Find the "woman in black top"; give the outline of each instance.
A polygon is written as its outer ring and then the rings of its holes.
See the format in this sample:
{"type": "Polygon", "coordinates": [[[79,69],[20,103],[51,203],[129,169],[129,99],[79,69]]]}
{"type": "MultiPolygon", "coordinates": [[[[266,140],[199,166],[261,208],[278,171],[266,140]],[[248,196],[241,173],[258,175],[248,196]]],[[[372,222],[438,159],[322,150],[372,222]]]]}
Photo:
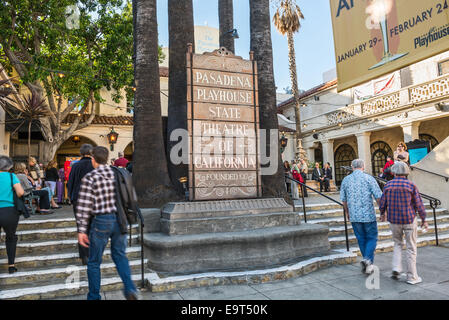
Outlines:
{"type": "Polygon", "coordinates": [[[55,162],[54,160],[49,162],[46,170],[45,171],[45,185],[51,190],[52,194],[51,194],[50,198],[52,205],[52,209],[56,209],[61,208],[54,202],[53,198],[53,195],[56,194],[56,185],[59,178],[59,177],[56,160],[55,162]]]}

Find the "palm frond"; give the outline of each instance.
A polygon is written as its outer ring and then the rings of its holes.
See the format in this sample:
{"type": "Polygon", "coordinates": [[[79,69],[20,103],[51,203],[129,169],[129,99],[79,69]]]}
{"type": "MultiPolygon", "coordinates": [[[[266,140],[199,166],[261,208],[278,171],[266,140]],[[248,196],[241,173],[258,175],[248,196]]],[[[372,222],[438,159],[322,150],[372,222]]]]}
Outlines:
{"type": "Polygon", "coordinates": [[[282,0],[279,4],[275,13],[273,17],[273,21],[276,28],[282,35],[284,35],[289,32],[298,32],[301,26],[300,20],[305,19],[303,14],[299,6],[295,2],[295,0],[282,0]]]}

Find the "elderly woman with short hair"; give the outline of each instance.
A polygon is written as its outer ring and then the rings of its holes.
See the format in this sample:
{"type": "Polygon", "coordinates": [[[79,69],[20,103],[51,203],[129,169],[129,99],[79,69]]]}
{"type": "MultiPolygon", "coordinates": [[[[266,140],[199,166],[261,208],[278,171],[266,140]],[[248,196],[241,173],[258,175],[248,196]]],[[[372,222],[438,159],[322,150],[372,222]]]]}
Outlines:
{"type": "Polygon", "coordinates": [[[16,211],[14,203],[14,199],[13,192],[16,192],[17,196],[19,197],[23,196],[24,192],[19,180],[15,174],[8,172],[13,167],[13,163],[11,159],[5,156],[0,156],[0,229],[3,229],[6,234],[6,241],[5,241],[9,267],[8,269],[9,273],[13,273],[17,271],[15,264],[15,259],[17,240],[16,232],[19,220],[19,215],[16,211]]]}
{"type": "Polygon", "coordinates": [[[421,227],[427,228],[426,213],[423,202],[417,187],[413,182],[407,179],[410,172],[409,166],[404,162],[397,162],[392,166],[391,170],[395,178],[387,183],[384,188],[384,192],[380,201],[380,205],[381,221],[385,221],[386,217],[385,213],[387,212],[387,218],[390,223],[390,227],[393,235],[394,247],[392,267],[392,278],[396,280],[400,278],[402,267],[401,257],[402,253],[402,242],[403,236],[405,236],[407,251],[407,283],[415,285],[423,281],[418,275],[416,267],[417,247],[417,235],[418,237],[416,212],[418,212],[421,218],[421,227]]]}

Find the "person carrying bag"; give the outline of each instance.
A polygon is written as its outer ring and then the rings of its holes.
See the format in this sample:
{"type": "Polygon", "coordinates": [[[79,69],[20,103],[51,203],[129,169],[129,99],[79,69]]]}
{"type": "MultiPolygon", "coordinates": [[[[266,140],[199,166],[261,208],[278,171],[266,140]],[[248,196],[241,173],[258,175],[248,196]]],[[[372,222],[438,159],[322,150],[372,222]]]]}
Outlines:
{"type": "MultiPolygon", "coordinates": [[[[20,216],[18,210],[24,210],[22,209],[19,198],[23,196],[24,192],[19,180],[16,175],[9,172],[13,165],[12,160],[8,157],[4,156],[0,156],[0,229],[3,229],[6,235],[5,240],[7,256],[8,256],[8,270],[10,274],[16,272],[15,262],[16,248],[18,239],[16,233],[17,228],[20,216]]],[[[26,215],[26,211],[20,211],[25,217],[26,215]]]]}

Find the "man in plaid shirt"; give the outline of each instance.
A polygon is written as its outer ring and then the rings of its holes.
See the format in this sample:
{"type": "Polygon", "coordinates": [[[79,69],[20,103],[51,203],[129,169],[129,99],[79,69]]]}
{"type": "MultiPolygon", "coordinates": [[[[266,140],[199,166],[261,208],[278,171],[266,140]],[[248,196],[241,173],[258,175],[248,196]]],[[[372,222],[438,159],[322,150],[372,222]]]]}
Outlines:
{"type": "Polygon", "coordinates": [[[85,247],[89,247],[89,257],[87,266],[87,270],[89,287],[88,300],[100,300],[101,274],[100,267],[104,250],[111,237],[111,255],[120,276],[124,284],[124,291],[125,297],[129,300],[137,300],[137,290],[131,278],[131,273],[128,260],[126,254],[126,247],[127,243],[126,234],[121,233],[116,214],[117,210],[116,203],[115,180],[114,171],[106,164],[108,159],[109,153],[107,149],[103,147],[95,147],[92,152],[92,163],[94,170],[85,175],[81,182],[80,190],[77,203],[76,217],[78,230],[78,240],[80,244],[85,247]]]}
{"type": "Polygon", "coordinates": [[[418,212],[422,220],[421,227],[427,229],[426,212],[422,200],[417,187],[413,182],[407,179],[410,172],[408,165],[404,162],[400,161],[393,165],[391,171],[396,177],[387,183],[380,201],[381,222],[386,220],[385,212],[387,211],[394,242],[394,247],[392,269],[392,278],[398,280],[400,276],[402,267],[401,257],[402,253],[402,241],[403,235],[405,235],[407,250],[407,283],[412,284],[422,283],[422,279],[418,276],[416,268],[417,244],[417,223],[416,212],[418,212]]]}

